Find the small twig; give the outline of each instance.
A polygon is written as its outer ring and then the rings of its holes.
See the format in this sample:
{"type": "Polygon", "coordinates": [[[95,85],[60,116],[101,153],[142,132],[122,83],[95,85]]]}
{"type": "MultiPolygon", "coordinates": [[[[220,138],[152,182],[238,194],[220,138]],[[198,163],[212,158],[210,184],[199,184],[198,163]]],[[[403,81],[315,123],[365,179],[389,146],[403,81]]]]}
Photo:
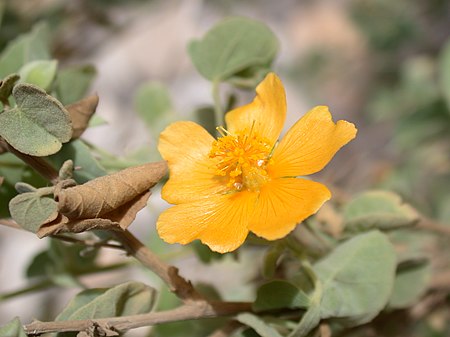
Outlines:
{"type": "Polygon", "coordinates": [[[201,302],[194,302],[184,305],[172,310],[137,315],[96,319],[78,320],[51,322],[44,322],[36,321],[23,327],[28,335],[39,335],[45,333],[77,331],[84,331],[94,326],[100,332],[104,332],[105,330],[122,332],[131,329],[159,324],[186,320],[208,318],[233,315],[238,313],[251,311],[251,303],[241,302],[222,302],[208,303],[203,301],[201,302]]]}
{"type": "Polygon", "coordinates": [[[6,293],[0,294],[0,301],[4,301],[13,298],[17,296],[26,294],[34,292],[38,290],[43,290],[51,287],[55,284],[52,281],[47,279],[31,285],[28,285],[18,290],[11,291],[6,293]]]}
{"type": "Polygon", "coordinates": [[[214,80],[212,84],[212,94],[214,103],[214,107],[215,125],[219,126],[223,125],[224,119],[224,114],[222,109],[222,105],[220,99],[220,81],[216,80],[214,80]]]}
{"type": "Polygon", "coordinates": [[[433,277],[430,283],[430,288],[438,290],[450,290],[450,271],[443,271],[445,272],[436,273],[433,277]]]}
{"type": "Polygon", "coordinates": [[[164,262],[147,247],[134,236],[134,235],[127,230],[122,232],[113,232],[119,242],[124,246],[127,252],[156,274],[168,285],[169,289],[185,302],[203,300],[203,296],[198,293],[189,281],[186,280],[178,274],[178,268],[168,265],[164,262]]]}
{"type": "Polygon", "coordinates": [[[14,221],[15,220],[2,218],[0,220],[0,225],[2,225],[13,228],[18,229],[22,229],[22,227],[14,221]]]}
{"type": "Polygon", "coordinates": [[[415,304],[411,309],[410,307],[409,313],[410,317],[415,321],[417,321],[421,319],[440,306],[438,305],[446,302],[448,295],[448,291],[440,291],[438,292],[434,292],[430,293],[419,302],[415,304]]]}
{"type": "Polygon", "coordinates": [[[53,235],[50,237],[63,241],[73,243],[78,243],[84,245],[88,247],[98,248],[101,247],[110,248],[114,249],[125,250],[125,246],[117,244],[109,243],[105,241],[101,241],[93,239],[88,240],[84,240],[76,238],[58,234],[57,235],[53,235]]]}
{"type": "Polygon", "coordinates": [[[434,232],[439,234],[450,235],[450,225],[447,225],[439,223],[431,219],[425,217],[421,217],[420,221],[417,223],[416,228],[419,229],[434,232]]]}
{"type": "Polygon", "coordinates": [[[51,165],[42,158],[29,155],[20,152],[15,149],[11,146],[5,142],[7,148],[9,152],[13,154],[31,167],[42,176],[50,181],[54,186],[59,180],[59,176],[58,171],[54,169],[51,165]]]}

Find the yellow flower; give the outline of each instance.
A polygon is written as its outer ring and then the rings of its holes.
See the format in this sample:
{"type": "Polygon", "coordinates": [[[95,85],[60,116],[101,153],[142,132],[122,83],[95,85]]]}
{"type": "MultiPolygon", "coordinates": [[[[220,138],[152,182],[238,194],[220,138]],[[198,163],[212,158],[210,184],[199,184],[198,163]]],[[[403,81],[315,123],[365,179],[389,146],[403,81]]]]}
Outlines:
{"type": "Polygon", "coordinates": [[[297,121],[277,145],[277,140],[281,132],[286,116],[286,104],[284,88],[279,78],[271,72],[256,88],[256,97],[251,103],[228,112],[226,116],[227,130],[222,127],[218,129],[222,136],[215,140],[202,126],[192,122],[177,122],[170,125],[161,133],[158,149],[169,165],[170,177],[162,191],[162,197],[174,206],[163,212],[158,219],[157,228],[160,237],[167,242],[186,244],[198,239],[215,251],[223,253],[235,250],[242,244],[250,231],[261,237],[270,240],[282,238],[292,231],[298,223],[316,212],[332,195],[323,184],[296,177],[312,174],[321,170],[332,158],[337,151],[355,137],[357,131],[354,124],[341,120],[335,124],[327,107],[318,105],[297,121]]]}

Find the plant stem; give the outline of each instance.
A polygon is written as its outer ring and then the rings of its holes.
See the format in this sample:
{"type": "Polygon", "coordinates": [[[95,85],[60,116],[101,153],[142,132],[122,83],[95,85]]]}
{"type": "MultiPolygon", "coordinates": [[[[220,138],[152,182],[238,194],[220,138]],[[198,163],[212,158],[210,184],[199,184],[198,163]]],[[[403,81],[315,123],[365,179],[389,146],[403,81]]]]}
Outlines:
{"type": "Polygon", "coordinates": [[[204,299],[194,288],[190,282],[186,280],[178,274],[178,270],[176,267],[168,265],[149,249],[131,233],[127,229],[126,231],[114,233],[117,239],[124,247],[127,252],[156,274],[168,285],[169,289],[177,295],[182,300],[187,303],[194,301],[200,301],[204,299]]]}
{"type": "Polygon", "coordinates": [[[22,153],[18,151],[8,144],[6,143],[7,148],[9,152],[13,154],[24,162],[30,166],[43,177],[48,180],[54,185],[59,181],[59,175],[57,170],[56,170],[48,163],[42,158],[29,155],[22,153]]]}
{"type": "Polygon", "coordinates": [[[26,286],[21,289],[5,293],[4,294],[0,294],[0,301],[4,301],[20,295],[22,295],[46,289],[54,285],[54,283],[50,280],[47,279],[31,285],[26,286]]]}
{"type": "Polygon", "coordinates": [[[215,79],[212,83],[212,94],[214,103],[215,121],[216,126],[220,126],[224,124],[224,114],[222,108],[220,97],[220,81],[216,80],[215,79]]]}
{"type": "Polygon", "coordinates": [[[171,322],[195,319],[208,318],[233,315],[238,313],[251,311],[251,303],[243,302],[218,302],[210,303],[203,301],[183,305],[175,309],[171,310],[137,315],[96,319],[77,320],[53,322],[44,322],[36,321],[23,327],[28,335],[37,335],[45,333],[57,332],[84,331],[90,329],[96,330],[92,335],[109,335],[108,332],[120,332],[135,328],[171,322]]]}

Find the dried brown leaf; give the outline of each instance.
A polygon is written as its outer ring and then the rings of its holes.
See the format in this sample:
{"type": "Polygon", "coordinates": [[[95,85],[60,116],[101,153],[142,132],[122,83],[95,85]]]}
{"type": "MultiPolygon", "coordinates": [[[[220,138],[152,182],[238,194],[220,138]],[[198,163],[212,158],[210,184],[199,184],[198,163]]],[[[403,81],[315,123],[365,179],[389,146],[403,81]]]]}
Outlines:
{"type": "Polygon", "coordinates": [[[4,177],[0,176],[0,186],[1,186],[4,180],[4,177]]]}
{"type": "Polygon", "coordinates": [[[98,95],[91,95],[81,100],[66,106],[67,111],[69,112],[73,130],[72,139],[78,139],[88,126],[90,119],[95,112],[99,101],[98,95]]]}
{"type": "Polygon", "coordinates": [[[102,230],[125,230],[134,220],[137,214],[146,204],[152,192],[149,191],[140,195],[139,195],[134,199],[111,212],[105,214],[100,218],[72,220],[61,214],[55,219],[49,219],[44,222],[37,233],[38,237],[42,238],[49,235],[53,235],[61,233],[79,233],[95,229],[102,230]]]}
{"type": "Polygon", "coordinates": [[[120,224],[114,222],[108,219],[104,219],[100,218],[94,219],[70,220],[60,213],[57,218],[53,221],[43,224],[38,231],[36,235],[40,238],[42,238],[50,235],[54,235],[64,233],[79,233],[84,232],[90,230],[120,230],[120,224]]]}
{"type": "Polygon", "coordinates": [[[55,191],[55,198],[58,202],[59,211],[70,219],[78,219],[99,218],[103,215],[113,211],[144,193],[145,193],[159,181],[167,172],[167,163],[162,161],[160,162],[152,163],[131,167],[109,175],[100,177],[90,181],[82,185],[55,191]]]}

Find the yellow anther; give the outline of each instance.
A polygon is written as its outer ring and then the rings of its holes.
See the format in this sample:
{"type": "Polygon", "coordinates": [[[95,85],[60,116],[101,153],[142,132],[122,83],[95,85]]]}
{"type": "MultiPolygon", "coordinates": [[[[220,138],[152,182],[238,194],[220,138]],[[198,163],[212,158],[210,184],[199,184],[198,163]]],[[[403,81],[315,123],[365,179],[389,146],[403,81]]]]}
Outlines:
{"type": "Polygon", "coordinates": [[[217,159],[217,166],[216,174],[220,176],[228,176],[227,186],[237,191],[246,190],[254,191],[259,190],[260,186],[268,181],[267,165],[271,163],[270,155],[272,147],[269,141],[265,138],[258,135],[253,128],[250,130],[244,130],[235,134],[232,134],[222,127],[216,128],[222,136],[213,142],[209,156],[213,158],[217,159]]]}

